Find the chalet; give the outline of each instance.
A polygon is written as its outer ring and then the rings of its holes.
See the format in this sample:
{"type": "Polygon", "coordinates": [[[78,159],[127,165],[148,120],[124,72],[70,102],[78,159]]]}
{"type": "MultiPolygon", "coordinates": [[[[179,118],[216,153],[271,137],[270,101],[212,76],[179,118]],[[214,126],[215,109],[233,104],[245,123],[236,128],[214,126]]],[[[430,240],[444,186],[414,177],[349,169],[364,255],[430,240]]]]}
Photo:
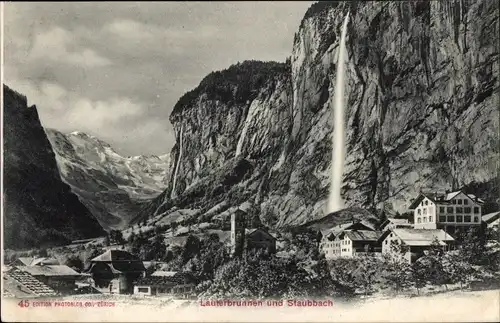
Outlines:
{"type": "Polygon", "coordinates": [[[482,221],[486,224],[488,228],[494,228],[498,229],[499,228],[500,218],[500,212],[494,212],[482,216],[482,221]]]}
{"type": "Polygon", "coordinates": [[[185,272],[173,272],[157,271],[150,276],[141,278],[135,283],[134,290],[134,295],[152,296],[173,295],[184,297],[190,296],[195,290],[196,284],[197,282],[195,278],[192,274],[185,272]]]}
{"type": "Polygon", "coordinates": [[[389,218],[384,221],[380,227],[380,230],[383,231],[391,230],[397,228],[413,228],[413,224],[408,221],[408,219],[403,219],[389,218]]]}
{"type": "Polygon", "coordinates": [[[241,255],[244,250],[248,250],[263,249],[270,253],[276,253],[276,238],[269,233],[265,228],[260,228],[246,229],[247,222],[244,216],[245,212],[234,212],[231,217],[231,255],[241,255]]]}
{"type": "Polygon", "coordinates": [[[341,257],[351,258],[369,253],[381,253],[381,246],[379,240],[381,233],[380,231],[362,230],[345,230],[337,235],[333,241],[329,241],[326,245],[323,246],[323,250],[326,259],[331,259],[341,257]]]}
{"type": "Polygon", "coordinates": [[[255,229],[245,229],[245,240],[247,250],[257,249],[261,249],[266,250],[270,253],[276,253],[276,238],[270,234],[267,230],[260,228],[255,229]]]}
{"type": "Polygon", "coordinates": [[[428,193],[422,193],[410,204],[410,209],[414,211],[414,229],[442,229],[453,236],[456,237],[472,228],[478,230],[481,224],[481,211],[484,201],[471,194],[467,194],[462,191],[458,191],[439,195],[428,193]]]}
{"type": "Polygon", "coordinates": [[[381,243],[383,255],[400,256],[407,260],[409,264],[412,263],[417,259],[424,255],[433,245],[436,242],[445,250],[452,248],[455,239],[442,229],[419,229],[397,228],[392,230],[383,232],[379,239],[381,243]]]}
{"type": "Polygon", "coordinates": [[[353,221],[349,222],[335,226],[327,230],[322,230],[322,238],[319,246],[320,252],[324,253],[327,258],[333,258],[339,256],[338,245],[332,242],[336,239],[336,237],[346,230],[350,230],[375,231],[375,229],[369,222],[363,221],[353,221]]]}
{"type": "Polygon", "coordinates": [[[143,262],[136,256],[124,250],[109,250],[104,253],[92,259],[90,266],[86,271],[91,274],[94,281],[97,287],[108,287],[110,293],[131,293],[133,290],[133,282],[135,281],[144,275],[145,269],[143,262]]]}
{"type": "Polygon", "coordinates": [[[80,274],[71,268],[65,265],[37,265],[33,266],[16,266],[20,270],[26,272],[56,290],[63,292],[69,292],[73,291],[76,287],[76,280],[82,277],[80,274]]]}

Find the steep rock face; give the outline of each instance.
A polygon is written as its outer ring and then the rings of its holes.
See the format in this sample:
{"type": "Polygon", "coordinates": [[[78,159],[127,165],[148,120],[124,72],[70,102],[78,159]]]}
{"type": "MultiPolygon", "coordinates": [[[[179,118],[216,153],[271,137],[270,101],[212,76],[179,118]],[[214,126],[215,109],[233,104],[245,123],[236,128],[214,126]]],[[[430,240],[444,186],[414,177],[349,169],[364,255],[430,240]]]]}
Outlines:
{"type": "MultiPolygon", "coordinates": [[[[388,200],[398,211],[404,211],[420,189],[441,190],[458,188],[473,182],[484,182],[497,177],[498,161],[498,4],[490,1],[476,1],[434,2],[421,1],[398,3],[368,2],[333,4],[316,7],[317,11],[304,20],[295,40],[292,63],[294,94],[294,111],[300,111],[294,121],[293,139],[300,142],[298,151],[291,159],[314,167],[309,170],[326,187],[328,182],[323,166],[329,164],[330,156],[324,153],[318,161],[309,154],[300,152],[314,144],[329,145],[331,128],[322,136],[332,123],[330,99],[325,105],[316,94],[323,84],[328,83],[336,60],[341,24],[348,9],[351,13],[347,43],[348,52],[346,98],[347,152],[343,191],[347,204],[373,208],[388,200]]],[[[291,174],[302,173],[304,169],[294,168],[291,174]]],[[[305,213],[314,213],[315,208],[310,206],[305,213]]]]}
{"type": "Polygon", "coordinates": [[[141,204],[145,199],[154,197],[160,194],[166,186],[169,161],[169,155],[155,156],[142,156],[124,157],[116,153],[109,144],[93,136],[80,132],[73,132],[69,134],[64,134],[53,129],[46,129],[47,135],[55,152],[57,164],[63,180],[70,185],[72,189],[99,220],[104,228],[124,228],[139,209],[141,204]]]}
{"type": "MultiPolygon", "coordinates": [[[[176,193],[171,195],[171,187],[140,212],[139,217],[168,216],[171,207],[194,208],[202,218],[213,212],[248,201],[263,219],[278,226],[298,224],[324,216],[328,192],[331,149],[333,84],[341,25],[347,11],[351,13],[347,36],[348,61],[346,67],[346,166],[342,191],[346,205],[373,208],[389,205],[400,212],[405,210],[420,189],[441,190],[458,188],[475,183],[488,182],[498,186],[498,71],[498,3],[493,1],[457,1],[443,2],[319,2],[309,9],[294,40],[291,62],[261,83],[254,96],[247,95],[248,102],[238,104],[223,97],[211,100],[203,83],[190,94],[194,97],[187,101],[181,99],[170,117],[178,136],[183,129],[184,148],[179,159],[179,144],[172,150],[172,163],[178,165],[176,193]],[[221,184],[215,173],[244,157],[252,167],[230,188],[217,189],[221,184]],[[207,189],[223,193],[204,195],[207,189]],[[197,192],[196,187],[202,181],[204,187],[197,192]],[[270,86],[278,79],[278,86],[270,86]]],[[[232,86],[244,85],[239,78],[232,86]]]]}
{"type": "Polygon", "coordinates": [[[26,248],[36,246],[52,245],[65,243],[74,239],[95,237],[103,234],[104,231],[95,218],[71,191],[69,186],[62,181],[57,166],[53,151],[42,126],[35,106],[28,107],[26,98],[4,85],[4,129],[3,136],[4,144],[4,194],[3,198],[4,214],[4,248],[26,248]]]}

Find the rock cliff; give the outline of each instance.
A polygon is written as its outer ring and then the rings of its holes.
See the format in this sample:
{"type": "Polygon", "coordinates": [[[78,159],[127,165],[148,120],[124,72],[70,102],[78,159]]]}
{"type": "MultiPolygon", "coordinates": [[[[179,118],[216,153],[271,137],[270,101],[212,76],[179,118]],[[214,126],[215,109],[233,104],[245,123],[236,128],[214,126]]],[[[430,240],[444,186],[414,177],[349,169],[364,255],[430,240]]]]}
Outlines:
{"type": "Polygon", "coordinates": [[[221,212],[243,204],[267,223],[276,226],[295,225],[324,216],[328,190],[331,149],[333,84],[341,25],[347,11],[351,13],[347,36],[346,91],[346,166],[342,190],[346,205],[371,209],[387,207],[403,213],[421,189],[441,191],[486,182],[498,187],[499,60],[498,2],[488,0],[472,1],[457,0],[453,1],[363,2],[322,2],[314,4],[307,12],[295,37],[291,58],[285,63],[245,62],[207,76],[198,87],[181,98],[170,117],[177,135],[177,143],[172,152],[172,184],[158,197],[141,210],[136,219],[166,217],[176,208],[194,209],[193,221],[209,220],[221,212]]]}
{"type": "Polygon", "coordinates": [[[27,107],[27,98],[3,85],[4,113],[4,127],[3,131],[4,153],[3,165],[4,169],[3,187],[4,227],[4,248],[24,248],[63,244],[75,239],[96,237],[101,235],[105,232],[96,219],[71,191],[69,186],[62,181],[57,166],[53,150],[41,124],[35,106],[27,107]]]}
{"type": "Polygon", "coordinates": [[[124,157],[115,152],[109,144],[93,136],[80,132],[75,132],[64,134],[53,129],[45,129],[53,148],[60,173],[64,182],[70,185],[72,190],[98,219],[102,226],[107,229],[114,229],[126,227],[131,218],[137,213],[143,201],[159,195],[167,185],[168,175],[169,155],[155,156],[140,156],[124,157]]]}

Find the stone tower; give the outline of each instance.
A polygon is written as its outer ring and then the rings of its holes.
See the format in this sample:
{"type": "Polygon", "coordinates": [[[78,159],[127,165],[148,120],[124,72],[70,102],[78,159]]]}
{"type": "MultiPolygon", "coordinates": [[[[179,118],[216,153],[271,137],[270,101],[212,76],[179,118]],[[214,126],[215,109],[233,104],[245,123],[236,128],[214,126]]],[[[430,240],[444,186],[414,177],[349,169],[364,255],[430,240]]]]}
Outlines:
{"type": "Polygon", "coordinates": [[[245,212],[240,210],[236,210],[231,216],[231,256],[241,256],[244,248],[245,234],[246,219],[245,218],[245,212]]]}

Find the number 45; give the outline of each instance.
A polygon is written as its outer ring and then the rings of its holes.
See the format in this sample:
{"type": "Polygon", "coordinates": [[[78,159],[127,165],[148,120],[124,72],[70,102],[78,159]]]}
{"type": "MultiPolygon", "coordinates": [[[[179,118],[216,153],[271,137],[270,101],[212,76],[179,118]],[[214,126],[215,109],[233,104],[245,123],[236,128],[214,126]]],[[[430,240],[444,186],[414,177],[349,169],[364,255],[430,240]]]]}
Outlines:
{"type": "Polygon", "coordinates": [[[23,308],[25,307],[29,307],[29,301],[27,300],[23,300],[19,302],[18,305],[19,306],[23,308]]]}

